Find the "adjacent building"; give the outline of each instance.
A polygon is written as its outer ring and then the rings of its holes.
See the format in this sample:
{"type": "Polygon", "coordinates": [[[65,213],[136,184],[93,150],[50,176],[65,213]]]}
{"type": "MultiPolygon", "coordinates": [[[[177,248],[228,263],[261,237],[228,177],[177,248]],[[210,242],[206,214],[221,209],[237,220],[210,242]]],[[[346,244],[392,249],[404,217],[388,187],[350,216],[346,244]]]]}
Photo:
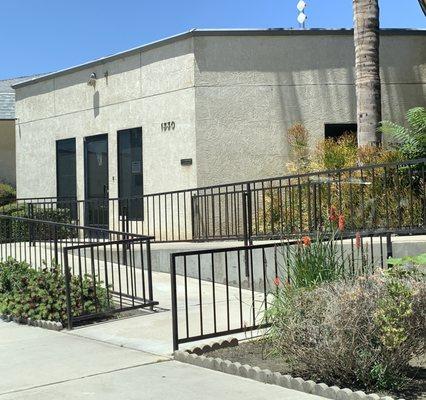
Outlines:
{"type": "Polygon", "coordinates": [[[15,92],[12,86],[20,82],[30,79],[31,77],[27,76],[23,77],[0,80],[0,182],[5,182],[14,185],[16,184],[15,148],[15,92]]]}
{"type": "MultiPolygon", "coordinates": [[[[356,117],[353,30],[279,30],[195,30],[81,65],[15,84],[16,96],[16,167],[18,197],[75,196],[80,199],[139,195],[285,174],[289,153],[286,131],[294,122],[302,122],[312,134],[312,141],[354,127],[356,117]]],[[[426,76],[426,33],[421,30],[390,29],[381,31],[380,55],[382,84],[383,118],[402,123],[407,109],[425,104],[426,76]]]]}

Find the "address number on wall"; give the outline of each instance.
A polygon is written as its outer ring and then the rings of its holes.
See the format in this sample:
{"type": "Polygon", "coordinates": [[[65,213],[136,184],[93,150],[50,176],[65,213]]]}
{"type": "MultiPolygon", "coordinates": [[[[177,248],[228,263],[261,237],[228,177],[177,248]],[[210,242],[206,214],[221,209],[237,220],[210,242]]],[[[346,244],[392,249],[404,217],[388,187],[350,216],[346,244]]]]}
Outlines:
{"type": "Polygon", "coordinates": [[[165,122],[161,123],[161,131],[167,131],[174,130],[175,128],[175,122],[173,121],[168,121],[170,122],[165,122]]]}

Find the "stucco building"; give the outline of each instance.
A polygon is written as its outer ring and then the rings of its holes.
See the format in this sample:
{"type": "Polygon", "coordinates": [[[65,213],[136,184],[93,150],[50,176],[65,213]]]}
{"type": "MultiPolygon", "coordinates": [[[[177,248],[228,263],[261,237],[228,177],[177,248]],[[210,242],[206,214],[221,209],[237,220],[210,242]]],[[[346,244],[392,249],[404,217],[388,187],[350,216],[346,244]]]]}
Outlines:
{"type": "Polygon", "coordinates": [[[15,92],[12,86],[20,82],[27,80],[35,76],[27,76],[23,77],[0,80],[0,182],[4,182],[15,185],[16,181],[15,150],[15,92]]]}
{"type": "Polygon", "coordinates": [[[6,182],[15,185],[16,180],[15,157],[15,95],[11,85],[19,81],[16,79],[8,79],[6,80],[0,80],[0,182],[6,182]]]}
{"type": "MultiPolygon", "coordinates": [[[[334,130],[335,124],[354,124],[356,119],[354,76],[354,52],[352,30],[195,30],[78,66],[15,84],[17,122],[16,137],[18,197],[76,196],[80,199],[105,196],[113,197],[145,194],[284,174],[289,155],[286,131],[294,122],[303,122],[315,140],[334,130]]],[[[405,111],[411,107],[425,104],[426,74],[426,31],[390,29],[382,31],[380,53],[382,84],[383,118],[403,123],[405,111]]]]}

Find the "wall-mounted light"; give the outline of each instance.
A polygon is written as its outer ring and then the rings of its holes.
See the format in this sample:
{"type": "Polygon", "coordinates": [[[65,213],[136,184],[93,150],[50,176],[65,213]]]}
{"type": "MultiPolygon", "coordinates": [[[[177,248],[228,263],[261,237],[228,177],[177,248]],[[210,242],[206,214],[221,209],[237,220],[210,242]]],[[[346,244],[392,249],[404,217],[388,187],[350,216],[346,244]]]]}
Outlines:
{"type": "Polygon", "coordinates": [[[95,87],[96,85],[96,78],[97,80],[96,73],[94,72],[92,72],[87,83],[88,87],[89,86],[95,87]]]}

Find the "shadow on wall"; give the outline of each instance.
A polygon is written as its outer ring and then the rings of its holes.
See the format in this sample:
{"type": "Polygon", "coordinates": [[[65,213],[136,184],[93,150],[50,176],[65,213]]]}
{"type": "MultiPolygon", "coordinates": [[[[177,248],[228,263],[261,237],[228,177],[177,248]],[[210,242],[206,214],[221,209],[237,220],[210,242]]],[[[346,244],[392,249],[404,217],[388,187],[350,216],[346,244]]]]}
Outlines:
{"type": "MultiPolygon", "coordinates": [[[[16,101],[24,100],[26,98],[59,90],[84,83],[87,83],[91,72],[95,72],[97,76],[103,77],[107,70],[109,79],[115,75],[134,70],[164,60],[192,53],[191,41],[187,40],[182,40],[159,46],[146,46],[141,50],[135,50],[111,60],[100,63],[93,62],[93,65],[83,66],[78,68],[71,72],[62,74],[56,77],[27,86],[21,90],[16,90],[16,101]]],[[[128,82],[128,84],[134,86],[136,82],[128,82]]]]}
{"type": "MultiPolygon", "coordinates": [[[[356,100],[355,96],[354,51],[353,38],[351,34],[339,35],[319,35],[258,36],[252,37],[247,36],[195,38],[195,48],[197,85],[215,86],[228,85],[236,86],[255,85],[272,85],[279,89],[283,122],[292,123],[304,118],[302,105],[309,109],[313,109],[312,98],[307,91],[300,90],[300,86],[313,87],[312,93],[320,96],[316,106],[322,109],[325,116],[327,110],[336,110],[340,117],[353,122],[356,118],[356,100]],[[345,90],[350,109],[347,111],[348,102],[341,102],[341,92],[337,92],[337,86],[350,86],[345,90]],[[321,89],[325,84],[331,93],[328,97],[321,96],[321,89]],[[287,96],[292,99],[293,104],[286,104],[282,99],[287,96]],[[297,91],[293,88],[298,88],[297,95],[290,94],[297,91]]],[[[397,121],[411,107],[424,97],[424,88],[421,84],[426,84],[426,70],[424,61],[426,56],[425,36],[405,34],[394,35],[384,32],[381,36],[380,58],[385,110],[384,117],[397,121]],[[391,99],[391,109],[386,106],[391,99]]],[[[328,122],[342,122],[336,120],[328,122]]]]}
{"type": "Polygon", "coordinates": [[[100,95],[98,90],[96,90],[93,95],[93,109],[95,119],[99,114],[100,112],[100,95]]]}

